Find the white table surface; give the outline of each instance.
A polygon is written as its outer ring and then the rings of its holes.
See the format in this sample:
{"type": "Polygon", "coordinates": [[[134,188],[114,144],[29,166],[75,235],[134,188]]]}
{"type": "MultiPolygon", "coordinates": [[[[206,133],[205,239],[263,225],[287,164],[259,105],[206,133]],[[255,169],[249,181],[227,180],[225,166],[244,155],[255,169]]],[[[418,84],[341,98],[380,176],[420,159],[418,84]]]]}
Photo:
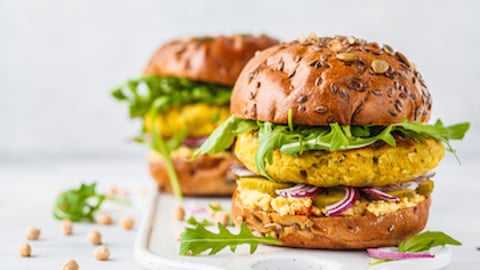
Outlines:
{"type": "MultiPolygon", "coordinates": [[[[60,269],[65,260],[76,259],[82,269],[142,269],[134,260],[133,245],[147,197],[140,191],[146,187],[152,187],[145,160],[116,160],[84,159],[71,161],[6,162],[0,163],[0,182],[2,186],[0,192],[0,269],[60,269]],[[74,226],[74,235],[64,237],[59,230],[59,222],[52,217],[52,205],[57,194],[63,189],[77,186],[82,182],[97,182],[101,191],[105,191],[112,185],[129,190],[132,201],[132,206],[120,206],[109,203],[104,206],[105,211],[112,213],[115,218],[126,215],[132,215],[138,223],[133,231],[124,231],[118,226],[118,222],[110,226],[81,223],[74,226]],[[86,234],[93,228],[100,230],[105,244],[109,246],[112,258],[108,261],[96,261],[92,255],[94,247],[86,239],[86,234]],[[19,244],[27,241],[24,235],[27,226],[38,226],[42,233],[39,241],[30,241],[32,248],[32,258],[21,258],[18,253],[19,244]]],[[[458,165],[453,158],[447,157],[437,169],[436,183],[430,217],[427,229],[444,231],[462,242],[463,246],[453,248],[453,261],[447,269],[480,269],[480,234],[480,181],[477,175],[480,168],[480,159],[469,159],[462,156],[462,166],[458,165]]]]}

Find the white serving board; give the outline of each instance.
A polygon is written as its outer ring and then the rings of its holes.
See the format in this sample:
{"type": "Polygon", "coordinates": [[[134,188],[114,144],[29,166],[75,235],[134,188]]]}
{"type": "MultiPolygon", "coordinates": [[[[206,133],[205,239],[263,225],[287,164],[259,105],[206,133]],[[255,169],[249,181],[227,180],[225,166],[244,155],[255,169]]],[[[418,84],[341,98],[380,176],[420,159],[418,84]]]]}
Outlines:
{"type": "MultiPolygon", "coordinates": [[[[290,248],[260,245],[254,254],[249,254],[247,245],[239,246],[234,254],[228,248],[213,256],[204,255],[194,256],[178,256],[179,244],[178,239],[185,226],[185,222],[177,221],[173,216],[173,208],[179,204],[172,195],[161,193],[153,194],[147,210],[146,214],[140,226],[135,245],[135,257],[138,263],[147,269],[164,269],[227,270],[251,269],[255,270],[266,269],[294,269],[298,270],[309,269],[336,270],[366,269],[371,270],[396,270],[411,269],[434,270],[446,267],[451,262],[451,251],[448,247],[438,248],[433,252],[436,256],[432,259],[416,259],[402,260],[383,263],[369,267],[369,263],[377,260],[368,256],[366,251],[338,251],[290,248]]],[[[230,209],[230,199],[224,198],[185,198],[181,204],[187,211],[188,218],[188,210],[201,207],[207,208],[209,203],[216,201],[220,202],[225,209],[230,209]]]]}

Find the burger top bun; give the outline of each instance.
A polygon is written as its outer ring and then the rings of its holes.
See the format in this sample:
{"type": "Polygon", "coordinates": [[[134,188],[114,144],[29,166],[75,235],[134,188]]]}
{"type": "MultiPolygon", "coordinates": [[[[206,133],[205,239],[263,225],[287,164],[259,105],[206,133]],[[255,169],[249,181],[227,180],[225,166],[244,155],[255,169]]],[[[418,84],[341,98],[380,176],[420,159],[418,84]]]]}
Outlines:
{"type": "Polygon", "coordinates": [[[420,74],[404,55],[395,51],[387,45],[380,46],[376,43],[350,37],[336,36],[332,38],[321,38],[311,35],[303,39],[277,45],[259,53],[249,61],[238,78],[233,91],[231,105],[231,113],[240,118],[286,124],[288,120],[288,113],[291,108],[293,123],[314,126],[320,126],[336,123],[347,125],[387,125],[400,122],[404,118],[410,121],[427,122],[430,116],[432,103],[430,94],[420,74]]]}
{"type": "Polygon", "coordinates": [[[235,36],[200,37],[174,40],[167,43],[160,47],[155,53],[151,59],[144,72],[146,74],[153,74],[187,78],[193,80],[201,81],[226,85],[233,85],[240,72],[249,59],[254,56],[255,52],[262,50],[278,43],[277,40],[265,35],[256,36],[248,35],[234,35],[235,36]]]}

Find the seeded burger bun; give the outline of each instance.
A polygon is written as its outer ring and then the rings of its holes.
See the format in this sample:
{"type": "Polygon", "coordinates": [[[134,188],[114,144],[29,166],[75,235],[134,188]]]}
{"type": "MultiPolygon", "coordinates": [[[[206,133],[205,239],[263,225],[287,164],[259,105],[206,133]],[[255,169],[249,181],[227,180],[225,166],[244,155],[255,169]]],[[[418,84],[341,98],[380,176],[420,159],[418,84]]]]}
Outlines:
{"type": "MultiPolygon", "coordinates": [[[[154,75],[181,78],[230,87],[235,81],[242,68],[257,51],[267,48],[278,43],[278,41],[266,35],[234,35],[232,36],[201,37],[173,40],[160,47],[155,53],[144,71],[145,75],[154,75]]],[[[172,152],[171,158],[177,175],[181,190],[184,195],[231,195],[236,186],[229,172],[230,165],[238,163],[230,152],[213,155],[204,155],[193,162],[188,161],[198,144],[181,147],[172,152]]],[[[218,115],[218,123],[225,119],[229,115],[228,106],[215,106],[204,104],[188,104],[165,112],[159,116],[160,133],[167,138],[181,131],[179,127],[188,127],[194,139],[201,142],[201,136],[207,136],[217,126],[211,122],[212,115],[218,115]]],[[[150,155],[150,170],[160,189],[172,193],[172,189],[165,164],[159,155],[153,152],[150,155]]]]}
{"type": "Polygon", "coordinates": [[[242,69],[247,62],[257,51],[276,45],[278,41],[266,35],[232,35],[234,36],[202,37],[195,37],[170,41],[159,48],[152,57],[144,72],[146,74],[167,75],[177,77],[182,77],[197,81],[200,81],[232,86],[235,82],[242,69]]]}
{"type": "MultiPolygon", "coordinates": [[[[238,179],[239,186],[232,199],[232,213],[236,222],[244,221],[253,230],[279,238],[286,246],[311,248],[350,249],[395,245],[421,231],[427,222],[433,183],[428,172],[435,168],[444,156],[445,148],[439,141],[426,137],[423,142],[395,133],[396,147],[391,146],[381,140],[365,147],[342,151],[311,150],[293,156],[275,149],[272,156],[272,162],[266,162],[266,171],[271,179],[266,179],[259,170],[255,158],[258,147],[258,133],[252,132],[237,136],[234,153],[252,174],[238,179]],[[291,196],[295,191],[289,190],[288,196],[279,196],[279,190],[289,188],[296,184],[307,184],[314,188],[303,192],[315,192],[315,197],[308,198],[291,196]],[[355,196],[355,202],[349,209],[333,214],[327,207],[341,200],[345,196],[355,196]],[[413,188],[402,187],[392,191],[396,185],[418,185],[413,188]],[[388,194],[379,197],[374,194],[378,189],[388,194]],[[370,187],[378,188],[371,192],[370,187]]],[[[395,51],[389,46],[350,37],[319,38],[315,36],[310,36],[305,39],[282,43],[259,53],[245,66],[234,87],[231,102],[231,113],[239,118],[286,125],[290,124],[308,127],[320,127],[332,124],[355,126],[375,126],[384,127],[399,123],[404,119],[410,122],[427,122],[430,117],[432,102],[430,94],[414,64],[399,52],[395,51]]]]}

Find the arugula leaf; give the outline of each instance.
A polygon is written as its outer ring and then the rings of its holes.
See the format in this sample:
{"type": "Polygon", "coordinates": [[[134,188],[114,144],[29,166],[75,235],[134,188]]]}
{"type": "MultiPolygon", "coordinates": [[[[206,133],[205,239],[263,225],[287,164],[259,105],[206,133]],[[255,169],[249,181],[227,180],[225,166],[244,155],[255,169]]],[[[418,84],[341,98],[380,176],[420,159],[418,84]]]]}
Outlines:
{"type": "MultiPolygon", "coordinates": [[[[157,122],[155,118],[151,118],[152,128],[152,133],[151,148],[162,156],[165,167],[166,167],[169,180],[173,192],[177,199],[181,201],[183,198],[178,178],[171,157],[171,150],[168,145],[163,138],[158,132],[157,122]]],[[[155,106],[152,106],[151,110],[156,110],[155,106]]]]}
{"type": "MultiPolygon", "coordinates": [[[[259,173],[268,177],[271,178],[266,169],[265,158],[271,165],[273,162],[273,153],[275,149],[279,149],[292,135],[288,130],[288,126],[279,126],[275,129],[275,125],[269,122],[265,122],[258,132],[259,139],[258,144],[258,148],[255,154],[255,162],[257,166],[259,173]]],[[[293,136],[297,136],[294,133],[293,136]]]]}
{"type": "Polygon", "coordinates": [[[218,233],[212,232],[206,229],[203,225],[199,224],[193,228],[185,228],[180,237],[180,244],[179,255],[188,255],[191,251],[191,255],[197,255],[207,250],[210,250],[209,255],[213,255],[217,253],[228,246],[232,252],[235,252],[237,245],[246,244],[250,245],[250,254],[255,252],[259,244],[282,245],[282,241],[276,239],[270,236],[263,237],[259,237],[252,234],[245,223],[243,222],[240,227],[240,231],[237,235],[232,233],[221,224],[218,224],[218,233]]]}
{"type": "Polygon", "coordinates": [[[208,153],[213,154],[218,153],[227,149],[231,146],[236,136],[257,129],[258,127],[255,121],[242,119],[232,116],[230,116],[226,121],[219,126],[195,152],[192,158],[193,160],[200,155],[208,153]]]}
{"type": "Polygon", "coordinates": [[[107,197],[103,194],[96,193],[96,182],[89,185],[82,183],[79,189],[71,189],[61,193],[57,198],[55,202],[53,214],[56,219],[61,220],[68,219],[72,221],[81,221],[85,220],[90,222],[94,222],[94,214],[100,207],[103,202],[107,197]]]}
{"type": "Polygon", "coordinates": [[[214,224],[210,221],[206,219],[200,220],[202,221],[197,220],[194,216],[190,216],[190,218],[188,218],[186,222],[191,225],[196,226],[194,225],[210,226],[214,224]]]}
{"type": "Polygon", "coordinates": [[[455,155],[458,161],[459,159],[455,150],[450,144],[449,140],[462,140],[464,137],[470,126],[470,123],[466,122],[456,124],[449,126],[444,126],[441,120],[439,118],[434,125],[428,125],[421,123],[414,122],[410,123],[405,120],[394,126],[404,128],[398,130],[408,136],[413,132],[417,133],[417,136],[432,137],[443,142],[447,146],[447,150],[455,155]]]}
{"type": "Polygon", "coordinates": [[[419,252],[428,250],[436,246],[450,245],[454,245],[458,246],[462,244],[448,235],[442,232],[438,231],[426,231],[411,238],[405,241],[400,243],[398,247],[398,251],[403,252],[419,252]]]}
{"type": "Polygon", "coordinates": [[[159,113],[168,107],[201,102],[213,105],[228,105],[230,100],[231,92],[231,87],[194,81],[183,78],[170,77],[154,75],[146,75],[135,79],[129,80],[114,88],[111,93],[115,99],[129,103],[129,112],[131,118],[139,117],[142,118],[149,112],[152,105],[156,102],[157,113],[159,113]],[[162,103],[161,107],[159,103],[162,103]]]}

